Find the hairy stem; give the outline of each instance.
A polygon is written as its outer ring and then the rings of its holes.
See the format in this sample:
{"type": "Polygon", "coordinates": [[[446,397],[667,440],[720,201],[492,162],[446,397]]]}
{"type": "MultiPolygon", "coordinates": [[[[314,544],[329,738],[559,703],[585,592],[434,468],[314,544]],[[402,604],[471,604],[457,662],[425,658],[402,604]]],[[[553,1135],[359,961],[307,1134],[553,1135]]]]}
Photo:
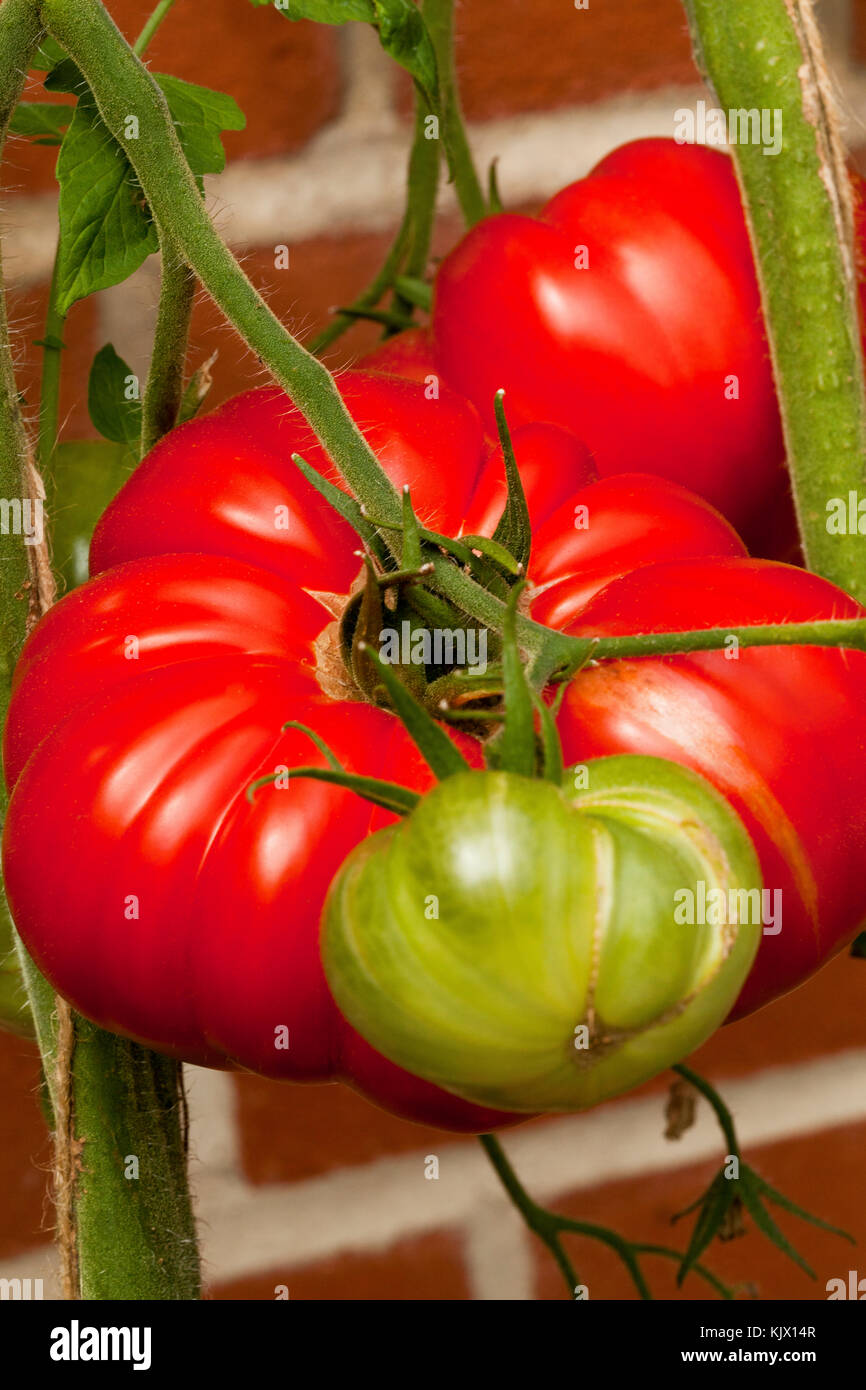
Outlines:
{"type": "Polygon", "coordinates": [[[302,410],[353,492],[374,500],[378,515],[397,518],[400,513],[400,500],[346,408],[330,372],[285,330],[214,230],[180,146],[163,94],[97,0],[43,0],[42,13],[49,30],[79,66],[93,93],[104,123],[124,148],[158,225],[171,227],[173,239],[206,290],[302,410]],[[124,124],[131,111],[139,117],[139,139],[127,139],[124,124]]]}
{"type": "Polygon", "coordinates": [[[59,430],[59,397],[63,348],[62,343],[66,317],[60,313],[57,306],[57,283],[59,260],[59,246],[54,261],[43,335],[41,387],[37,449],[37,464],[49,490],[52,480],[51,465],[59,430]]]}
{"type": "Polygon", "coordinates": [[[739,1157],[740,1151],[732,1115],[719,1094],[708,1081],[685,1065],[679,1064],[671,1069],[702,1094],[712,1107],[723,1132],[730,1155],[739,1157]]]}
{"type": "MultiPolygon", "coordinates": [[[[179,1066],[79,1019],[41,976],[19,940],[19,955],[50,1095],[55,1145],[55,1201],[65,1296],[98,1299],[183,1299],[199,1297],[199,1278],[194,1226],[187,1184],[179,1066]]],[[[29,625],[51,601],[50,573],[44,544],[27,547],[21,535],[3,535],[0,567],[3,675],[0,691],[4,717],[8,709],[10,673],[29,625]]],[[[10,352],[4,292],[0,283],[0,489],[8,498],[34,499],[40,489],[20,411],[10,352]]],[[[36,0],[4,0],[0,7],[0,146],[43,27],[36,0]]],[[[56,430],[48,423],[43,434],[46,450],[56,430]]],[[[50,386],[46,419],[55,418],[50,386]]]]}
{"type": "Polygon", "coordinates": [[[141,455],[145,455],[176,424],[184,392],[184,371],[196,282],[195,277],[178,252],[172,240],[161,232],[162,274],[159,308],[148,375],[142,403],[141,455]]]}
{"type": "Polygon", "coordinates": [[[828,533],[828,503],[862,491],[866,456],[866,399],[858,322],[851,189],[818,31],[809,0],[685,0],[697,60],[724,111],[756,111],[766,120],[781,123],[781,150],[770,154],[763,139],[735,143],[733,151],[755,253],[803,549],[809,567],[866,601],[866,564],[860,535],[828,533]]]}
{"type": "Polygon", "coordinates": [[[487,206],[469,144],[462,115],[456,73],[454,50],[454,0],[426,0],[424,7],[424,18],[436,50],[440,84],[443,129],[442,134],[450,174],[466,224],[470,227],[487,215],[487,206]]]}

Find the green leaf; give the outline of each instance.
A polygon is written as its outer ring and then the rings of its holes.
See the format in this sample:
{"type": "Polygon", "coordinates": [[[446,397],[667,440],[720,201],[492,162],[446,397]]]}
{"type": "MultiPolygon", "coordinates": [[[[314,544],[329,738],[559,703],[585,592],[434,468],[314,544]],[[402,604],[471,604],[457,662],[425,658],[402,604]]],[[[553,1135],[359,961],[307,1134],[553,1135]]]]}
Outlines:
{"type": "Polygon", "coordinates": [[[741,1175],[740,1192],[744,1205],[758,1228],[774,1245],[784,1253],[813,1279],[817,1277],[813,1269],[786,1238],[760,1201],[757,1190],[750,1180],[750,1174],[746,1171],[741,1175]]]}
{"type": "Polygon", "coordinates": [[[73,60],[65,56],[48,73],[43,84],[48,91],[82,96],[88,89],[85,80],[80,70],[73,60]]]}
{"type": "MultiPolygon", "coordinates": [[[[412,0],[282,0],[277,9],[292,21],[307,19],[322,23],[337,25],[352,21],[369,22],[377,29],[382,47],[401,66],[407,70],[435,106],[438,89],[437,63],[434,45],[420,12],[412,0]]],[[[273,0],[251,0],[258,8],[273,0]]]]}
{"type": "Polygon", "coordinates": [[[88,579],[88,554],[90,541],[98,519],[132,472],[137,460],[127,447],[102,441],[79,441],[59,444],[52,461],[54,503],[50,508],[52,548],[52,565],[65,593],[88,579]]]}
{"type": "Polygon", "coordinates": [[[124,153],[103,123],[89,91],[80,100],[58,157],[60,240],[57,299],[60,313],[65,315],[77,300],[119,283],[135,272],[148,256],[158,249],[157,231],[124,153]]]}
{"type": "MultiPolygon", "coordinates": [[[[677,1275],[677,1284],[681,1285],[689,1272],[695,1265],[700,1256],[721,1228],[728,1210],[738,1193],[739,1184],[734,1180],[725,1178],[724,1170],[720,1170],[700,1201],[701,1209],[677,1275]]],[[[695,1207],[690,1207],[676,1215],[675,1220],[691,1211],[695,1207]]]]}
{"type": "Polygon", "coordinates": [[[786,1211],[821,1229],[845,1239],[853,1244],[857,1243],[855,1237],[845,1230],[827,1222],[799,1206],[764,1180],[761,1176],[752,1169],[747,1169],[747,1178],[759,1195],[779,1206],[786,1211]]]}
{"type": "Polygon", "coordinates": [[[500,442],[503,452],[508,493],[506,505],[495,529],[493,539],[503,545],[515,558],[525,572],[529,563],[532,535],[528,506],[514,452],[503,403],[504,391],[499,390],[495,398],[495,412],[500,442]]]}
{"type": "Polygon", "coordinates": [[[435,48],[420,11],[411,0],[372,0],[381,44],[390,57],[409,72],[434,107],[438,105],[438,78],[435,48]]]}
{"type": "Polygon", "coordinates": [[[191,168],[196,176],[221,172],[225,166],[226,156],[220,135],[222,131],[236,131],[244,129],[246,122],[244,114],[231,96],[167,75],[155,74],[155,78],[166,96],[179,139],[191,168]]]}
{"type": "Polygon", "coordinates": [[[52,36],[45,36],[42,41],[31,63],[32,70],[40,72],[49,72],[65,59],[67,55],[58,42],[52,36]]]}
{"type": "Polygon", "coordinates": [[[32,138],[37,145],[59,145],[62,141],[64,132],[72,120],[73,110],[69,106],[56,103],[25,102],[18,105],[12,116],[9,129],[12,133],[32,138]]]}
{"type": "Polygon", "coordinates": [[[866,931],[859,934],[852,944],[850,950],[850,955],[854,958],[866,959],[866,931]]]}
{"type": "MultiPolygon", "coordinates": [[[[157,231],[135,175],[123,149],[104,124],[89,89],[84,89],[62,145],[57,166],[60,194],[61,249],[58,282],[58,308],[64,315],[78,299],[127,279],[158,246],[157,231]]],[[[156,77],[164,92],[182,145],[195,177],[224,168],[225,156],[219,132],[243,128],[244,117],[231,97],[168,76],[156,77]]],[[[56,80],[53,72],[45,83],[53,90],[76,90],[70,73],[56,80]]]]}
{"type": "Polygon", "coordinates": [[[275,0],[250,0],[255,7],[274,7],[287,18],[293,21],[308,19],[316,22],[337,25],[350,21],[359,21],[374,22],[375,16],[373,0],[280,0],[275,5],[275,0]]]}
{"type": "Polygon", "coordinates": [[[137,379],[127,364],[115,351],[111,344],[106,344],[95,357],[90,374],[88,388],[88,408],[93,425],[108,440],[126,445],[137,453],[141,434],[141,402],[138,396],[137,379]]]}

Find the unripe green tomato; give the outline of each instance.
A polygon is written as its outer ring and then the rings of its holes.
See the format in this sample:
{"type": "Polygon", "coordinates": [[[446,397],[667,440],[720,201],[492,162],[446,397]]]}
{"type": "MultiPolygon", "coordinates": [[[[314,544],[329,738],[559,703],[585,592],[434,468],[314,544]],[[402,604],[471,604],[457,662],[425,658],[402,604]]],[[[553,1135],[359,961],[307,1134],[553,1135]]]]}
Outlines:
{"type": "Polygon", "coordinates": [[[631,1088],[688,1055],[724,1020],[752,964],[761,936],[759,893],[748,901],[730,896],[731,890],[761,890],[761,875],[750,839],[732,808],[702,778],[666,760],[624,756],[590,762],[586,789],[573,790],[580,777],[566,771],[563,787],[502,772],[469,772],[450,777],[422,799],[406,819],[368,838],[348,857],[332,884],[323,919],[323,957],[329,985],[344,1016],[376,1049],[413,1073],[478,1104],[517,1111],[578,1111],[631,1088]],[[695,904],[716,904],[706,923],[686,922],[689,890],[695,904]]]}

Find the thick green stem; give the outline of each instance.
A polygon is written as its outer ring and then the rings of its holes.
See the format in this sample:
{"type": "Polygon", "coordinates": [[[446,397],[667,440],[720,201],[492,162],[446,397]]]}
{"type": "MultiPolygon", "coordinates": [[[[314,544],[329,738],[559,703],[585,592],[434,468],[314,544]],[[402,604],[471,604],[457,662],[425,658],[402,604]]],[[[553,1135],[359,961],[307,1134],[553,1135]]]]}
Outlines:
{"type": "Polygon", "coordinates": [[[742,122],[752,111],[765,123],[759,139],[755,129],[745,139],[741,124],[733,151],[753,241],[803,547],[809,567],[866,601],[866,563],[862,538],[858,533],[832,534],[828,531],[828,503],[863,491],[866,456],[866,400],[858,325],[850,182],[810,0],[685,0],[697,60],[725,112],[742,122]],[[779,153],[769,152],[773,131],[782,135],[779,153]]]}
{"type": "Polygon", "coordinates": [[[472,226],[487,214],[488,209],[470,148],[461,111],[454,56],[454,0],[426,0],[424,7],[424,18],[436,50],[439,73],[443,128],[442,135],[450,174],[467,227],[472,226]]]}
{"type": "Polygon", "coordinates": [[[162,274],[159,308],[148,376],[142,403],[142,423],[141,452],[143,457],[176,424],[184,392],[184,372],[196,283],[195,277],[176,249],[172,240],[161,232],[162,274]]]}
{"type": "MultiPolygon", "coordinates": [[[[38,972],[19,941],[20,959],[48,1084],[55,1131],[55,1198],[66,1295],[97,1299],[191,1299],[200,1296],[194,1225],[187,1185],[179,1066],[75,1017],[38,972]]],[[[23,535],[3,535],[0,567],[3,677],[0,689],[4,719],[8,704],[10,675],[31,616],[37,616],[43,605],[42,547],[26,547],[23,535]]],[[[32,499],[37,487],[30,468],[30,445],[21,417],[10,351],[5,299],[0,278],[0,492],[8,498],[32,499]]],[[[0,145],[43,28],[36,0],[4,0],[0,8],[0,145]]],[[[55,431],[48,422],[42,436],[47,449],[55,431]]],[[[57,400],[49,391],[47,421],[51,421],[57,400]]]]}
{"type": "Polygon", "coordinates": [[[371,498],[380,516],[400,518],[400,500],[346,408],[330,372],[286,331],[216,234],[181,149],[163,94],[97,0],[43,0],[42,15],[50,31],[78,64],[93,93],[104,122],[126,152],[158,225],[167,227],[203,286],[301,409],[353,492],[371,498]],[[131,111],[139,117],[139,139],[128,139],[124,131],[131,111]]]}

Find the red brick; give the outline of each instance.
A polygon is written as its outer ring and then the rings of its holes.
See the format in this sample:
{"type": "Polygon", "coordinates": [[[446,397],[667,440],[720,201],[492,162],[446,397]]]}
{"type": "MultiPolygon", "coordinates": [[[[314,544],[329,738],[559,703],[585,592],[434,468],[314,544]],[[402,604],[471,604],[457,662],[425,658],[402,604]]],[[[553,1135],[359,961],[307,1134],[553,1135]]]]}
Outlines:
{"type": "Polygon", "coordinates": [[[401,1301],[464,1300],[469,1297],[462,1261],[460,1240],[453,1234],[437,1233],[398,1243],[386,1251],[367,1254],[346,1253],[306,1267],[276,1270],[217,1286],[209,1292],[211,1298],[223,1300],[274,1300],[277,1286],[286,1285],[290,1300],[349,1301],[401,1301]]]}
{"type": "Polygon", "coordinates": [[[50,1220],[50,1206],[47,1194],[50,1144],[39,1104],[38,1092],[40,1073],[38,1053],[34,1045],[0,1032],[0,1258],[8,1257],[51,1238],[45,1224],[50,1220]]]}
{"type": "Polygon", "coordinates": [[[602,0],[591,0],[587,10],[576,10],[571,0],[473,0],[458,7],[456,48],[459,83],[466,116],[475,120],[594,101],[621,91],[641,91],[672,83],[689,83],[697,80],[680,0],[602,0]]]}
{"type": "MultiPolygon", "coordinates": [[[[324,237],[292,245],[288,270],[275,269],[273,248],[256,249],[240,256],[245,271],[289,330],[308,343],[331,320],[333,307],[350,303],[368,286],[384,260],[394,234],[390,232],[343,237],[324,237]]],[[[190,362],[193,366],[217,347],[220,354],[214,369],[214,387],[209,400],[209,408],[228,396],[265,380],[255,359],[204,292],[199,296],[193,321],[190,362]]],[[[349,364],[378,341],[383,330],[376,324],[363,321],[347,332],[325,356],[333,370],[349,364]]],[[[453,218],[443,218],[438,227],[434,251],[442,256],[459,236],[459,226],[453,218]]]]}
{"type": "MultiPolygon", "coordinates": [[[[444,1141],[442,1135],[386,1114],[342,1086],[287,1086],[246,1075],[236,1078],[244,1167],[251,1182],[295,1181],[339,1167],[368,1162],[381,1155],[420,1150],[444,1141]]],[[[741,1075],[768,1067],[794,1063],[864,1043],[863,998],[865,963],[841,956],[799,990],[747,1019],[720,1030],[690,1059],[691,1066],[717,1080],[741,1075]]],[[[666,1091],[673,1077],[666,1071],[629,1096],[660,1094],[666,1091]]],[[[448,1135],[447,1142],[473,1142],[448,1135]]]]}
{"type": "MultiPolygon", "coordinates": [[[[814,1281],[755,1230],[751,1218],[746,1214],[746,1235],[729,1242],[714,1242],[701,1261],[730,1286],[752,1285],[761,1299],[802,1300],[825,1299],[828,1279],[846,1276],[853,1267],[865,1278],[866,1210],[863,1203],[862,1179],[866,1124],[837,1128],[748,1151],[744,1157],[771,1184],[802,1207],[852,1234],[859,1241],[858,1247],[772,1207],[773,1218],[818,1276],[814,1281]]],[[[695,1217],[691,1216],[671,1228],[671,1216],[693,1202],[710,1181],[718,1165],[709,1163],[664,1173],[647,1175],[585,1191],[554,1204],[565,1215],[616,1229],[631,1240],[684,1249],[695,1217]]],[[[566,1243],[581,1282],[587,1286],[590,1299],[630,1300],[638,1296],[616,1255],[595,1242],[569,1236],[566,1243]]],[[[680,1291],[675,1283],[676,1262],[647,1257],[642,1265],[655,1296],[662,1299],[713,1299],[717,1295],[703,1281],[691,1275],[680,1291]]],[[[547,1300],[567,1297],[562,1279],[544,1248],[537,1246],[537,1297],[547,1300]]]]}
{"type": "MultiPolygon", "coordinates": [[[[227,132],[223,140],[229,158],[273,155],[297,149],[339,112],[341,78],[335,29],[307,22],[292,23],[270,5],[254,11],[246,0],[208,0],[207,5],[179,5],[169,13],[147,51],[148,66],[233,95],[248,119],[245,132],[227,132]]],[[[30,192],[52,188],[57,150],[18,140],[9,152],[12,165],[3,180],[5,187],[30,192]]],[[[110,7],[113,18],[129,40],[135,39],[153,8],[153,0],[114,0],[110,7]]],[[[50,100],[37,79],[26,94],[29,100],[50,100]]]]}
{"type": "Polygon", "coordinates": [[[853,56],[860,62],[866,62],[866,0],[852,0],[851,9],[852,42],[853,56]]]}

